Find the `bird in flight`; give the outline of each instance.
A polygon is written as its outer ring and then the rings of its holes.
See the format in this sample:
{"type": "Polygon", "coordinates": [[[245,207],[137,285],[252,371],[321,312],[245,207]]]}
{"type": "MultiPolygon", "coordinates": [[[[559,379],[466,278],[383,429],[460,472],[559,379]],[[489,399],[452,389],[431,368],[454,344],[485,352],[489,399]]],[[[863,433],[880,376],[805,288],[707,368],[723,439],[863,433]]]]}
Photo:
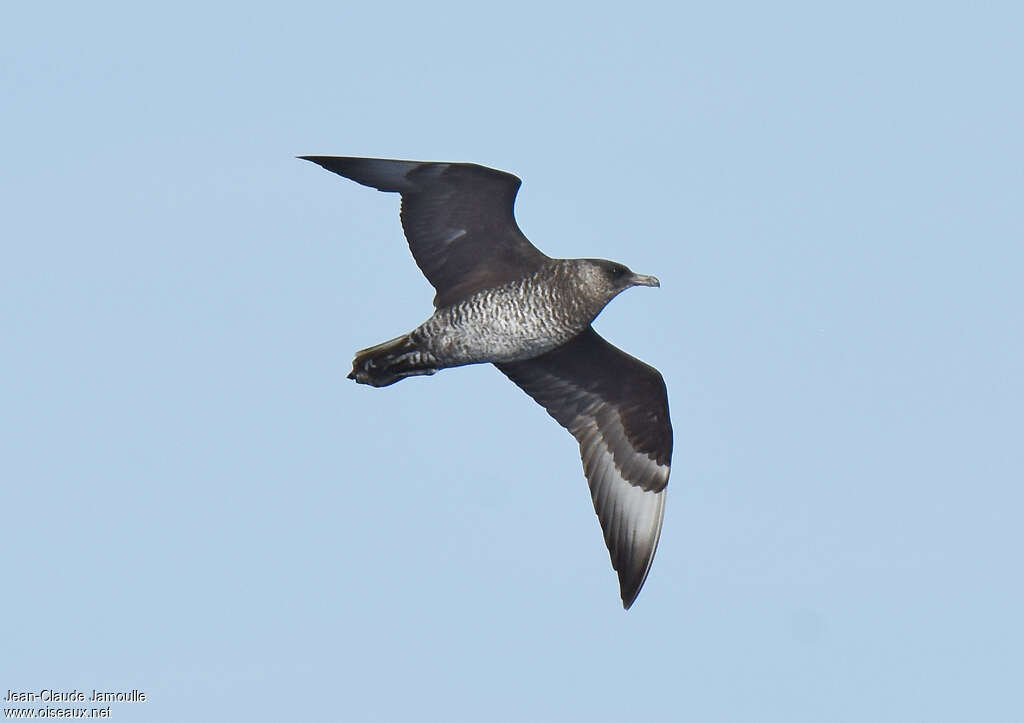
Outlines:
{"type": "Polygon", "coordinates": [[[590,325],[610,299],[632,286],[661,286],[655,277],[635,273],[622,264],[602,259],[551,259],[530,243],[514,219],[514,204],[521,180],[512,174],[474,164],[321,156],[299,157],[366,186],[401,195],[401,221],[413,258],[436,291],[433,315],[411,332],[356,353],[349,379],[380,388],[414,375],[432,375],[441,369],[477,363],[492,363],[528,394],[577,439],[595,510],[618,578],[623,608],[630,608],[648,575],[661,532],[672,448],[672,435],[665,384],[659,371],[603,340],[590,325]]]}

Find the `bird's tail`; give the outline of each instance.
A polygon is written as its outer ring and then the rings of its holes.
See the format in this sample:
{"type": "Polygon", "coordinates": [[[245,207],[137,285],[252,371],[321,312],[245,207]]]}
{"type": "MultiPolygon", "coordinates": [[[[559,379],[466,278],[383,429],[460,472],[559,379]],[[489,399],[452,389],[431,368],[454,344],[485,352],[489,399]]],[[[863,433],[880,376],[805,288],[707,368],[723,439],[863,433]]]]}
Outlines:
{"type": "Polygon", "coordinates": [[[404,335],[358,352],[353,362],[353,370],[347,377],[360,383],[378,387],[388,386],[408,376],[435,374],[439,369],[431,356],[418,348],[408,335],[404,335]]]}

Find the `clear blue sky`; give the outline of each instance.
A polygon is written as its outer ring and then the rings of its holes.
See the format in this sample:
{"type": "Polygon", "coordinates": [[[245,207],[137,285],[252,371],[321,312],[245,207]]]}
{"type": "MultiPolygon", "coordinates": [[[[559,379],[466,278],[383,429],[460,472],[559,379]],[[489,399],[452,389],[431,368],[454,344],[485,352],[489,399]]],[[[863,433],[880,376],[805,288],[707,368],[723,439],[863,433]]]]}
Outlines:
{"type": "Polygon", "coordinates": [[[1017,3],[856,3],[540,4],[326,2],[318,4],[11,3],[0,27],[0,459],[3,555],[0,690],[143,690],[147,702],[113,704],[116,720],[771,721],[1024,721],[1022,532],[1024,260],[1024,12],[1017,3]],[[520,175],[519,225],[549,255],[609,257],[661,278],[662,287],[624,293],[596,323],[605,337],[661,369],[667,381],[677,441],[662,544],[638,604],[623,612],[572,439],[493,367],[460,368],[377,391],[345,380],[354,351],[411,329],[429,314],[432,291],[406,251],[396,201],[292,158],[305,153],[475,161],[520,175]]]}

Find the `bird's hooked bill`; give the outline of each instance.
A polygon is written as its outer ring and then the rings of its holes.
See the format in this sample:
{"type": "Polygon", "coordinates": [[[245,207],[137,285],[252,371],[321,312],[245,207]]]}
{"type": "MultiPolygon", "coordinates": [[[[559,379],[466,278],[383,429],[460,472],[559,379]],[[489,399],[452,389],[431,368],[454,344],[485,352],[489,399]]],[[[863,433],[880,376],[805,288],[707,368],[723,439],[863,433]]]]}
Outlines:
{"type": "Polygon", "coordinates": [[[634,273],[632,277],[632,283],[636,285],[654,287],[660,287],[660,282],[656,277],[649,275],[636,274],[634,273]]]}

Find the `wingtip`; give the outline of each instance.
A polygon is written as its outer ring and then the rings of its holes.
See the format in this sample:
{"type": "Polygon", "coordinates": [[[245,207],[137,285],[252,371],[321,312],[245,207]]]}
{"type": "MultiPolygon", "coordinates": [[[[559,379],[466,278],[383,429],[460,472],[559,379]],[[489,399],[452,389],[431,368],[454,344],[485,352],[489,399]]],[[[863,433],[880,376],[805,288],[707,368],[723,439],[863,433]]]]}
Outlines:
{"type": "MultiPolygon", "coordinates": [[[[629,610],[639,596],[644,586],[653,561],[657,546],[655,541],[655,546],[647,559],[647,563],[639,577],[634,569],[633,574],[619,574],[620,594],[624,610],[629,610]]],[[[625,571],[616,571],[621,573],[625,571]]]]}

